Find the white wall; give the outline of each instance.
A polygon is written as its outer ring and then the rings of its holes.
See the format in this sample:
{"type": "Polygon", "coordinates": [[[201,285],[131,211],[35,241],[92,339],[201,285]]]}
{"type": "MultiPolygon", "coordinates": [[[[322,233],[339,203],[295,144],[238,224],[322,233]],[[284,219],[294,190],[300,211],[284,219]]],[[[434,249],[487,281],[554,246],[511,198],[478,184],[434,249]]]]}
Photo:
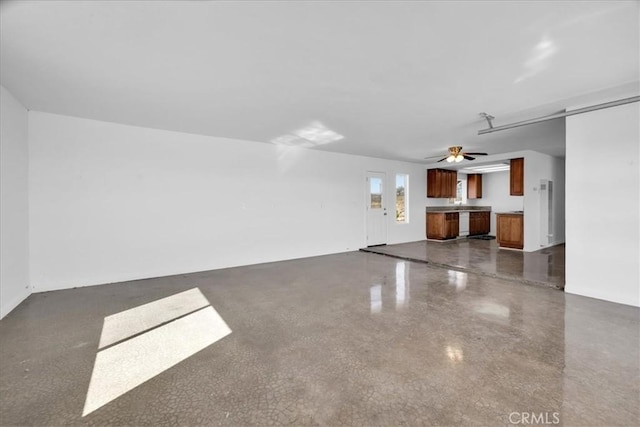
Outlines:
{"type": "Polygon", "coordinates": [[[4,87],[0,86],[0,250],[0,318],[5,316],[30,294],[29,278],[28,237],[29,233],[28,220],[28,112],[4,87]]]}
{"type": "Polygon", "coordinates": [[[524,251],[534,251],[565,242],[565,163],[564,159],[555,158],[535,151],[527,151],[525,155],[524,185],[525,189],[524,202],[525,219],[524,242],[524,251]],[[553,181],[553,235],[550,240],[541,240],[541,234],[540,183],[542,179],[553,181]]]}
{"type": "Polygon", "coordinates": [[[567,148],[566,171],[566,215],[567,219],[566,236],[567,240],[566,261],[566,292],[640,307],[640,277],[639,266],[640,252],[639,243],[640,156],[639,103],[625,105],[568,117],[566,133],[567,148]]]}
{"type": "Polygon", "coordinates": [[[496,212],[505,212],[517,210],[523,210],[523,204],[524,198],[521,196],[510,196],[510,178],[509,171],[503,171],[501,172],[485,173],[482,177],[482,185],[483,197],[479,199],[468,200],[470,205],[481,206],[492,206],[491,223],[491,227],[490,234],[496,236],[496,212]]]}
{"type": "Polygon", "coordinates": [[[389,215],[388,244],[425,239],[424,213],[426,173],[422,165],[304,149],[280,147],[270,144],[201,136],[115,124],[37,112],[29,112],[30,170],[31,280],[34,292],[174,274],[356,250],[365,245],[365,175],[367,170],[387,172],[389,202],[394,194],[395,173],[408,173],[410,177],[410,224],[397,225],[393,214],[389,215]]]}
{"type": "Polygon", "coordinates": [[[554,218],[553,231],[554,235],[553,240],[550,244],[557,244],[566,242],[566,158],[553,158],[553,174],[552,174],[554,197],[553,201],[554,205],[554,218]]]}

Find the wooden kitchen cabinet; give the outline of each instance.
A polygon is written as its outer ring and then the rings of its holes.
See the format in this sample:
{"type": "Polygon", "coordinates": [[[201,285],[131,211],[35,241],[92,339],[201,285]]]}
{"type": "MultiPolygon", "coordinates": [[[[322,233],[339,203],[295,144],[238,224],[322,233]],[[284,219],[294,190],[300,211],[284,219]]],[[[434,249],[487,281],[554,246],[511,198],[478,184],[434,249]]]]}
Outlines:
{"type": "Polygon", "coordinates": [[[524,158],[516,158],[510,160],[510,195],[515,196],[524,196],[524,158]]]}
{"type": "Polygon", "coordinates": [[[459,214],[456,212],[426,212],[426,222],[427,238],[430,239],[444,240],[446,239],[457,238],[459,233],[459,214]]]}
{"type": "Polygon", "coordinates": [[[488,234],[490,231],[490,211],[483,212],[469,212],[469,235],[477,235],[488,234]]]}
{"type": "Polygon", "coordinates": [[[429,169],[427,172],[427,198],[455,198],[457,191],[457,172],[453,170],[437,169],[429,169]]]}
{"type": "Polygon", "coordinates": [[[524,244],[523,221],[524,214],[514,214],[506,213],[504,214],[497,214],[497,241],[499,246],[503,247],[519,249],[523,249],[524,244]]]}
{"type": "Polygon", "coordinates": [[[441,182],[442,176],[438,169],[427,169],[427,198],[435,198],[440,196],[440,192],[441,182]]]}
{"type": "Polygon", "coordinates": [[[459,213],[445,213],[445,219],[447,238],[457,238],[459,234],[459,213]]]}
{"type": "Polygon", "coordinates": [[[482,174],[467,174],[467,199],[475,199],[482,198],[482,174]]]}

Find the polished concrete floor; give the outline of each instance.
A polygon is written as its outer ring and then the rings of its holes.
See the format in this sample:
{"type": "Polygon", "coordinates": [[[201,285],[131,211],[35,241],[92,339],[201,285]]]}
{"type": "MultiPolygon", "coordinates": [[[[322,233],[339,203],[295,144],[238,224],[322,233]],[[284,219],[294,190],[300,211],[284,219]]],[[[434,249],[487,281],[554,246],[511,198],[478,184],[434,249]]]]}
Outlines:
{"type": "Polygon", "coordinates": [[[507,279],[523,283],[542,285],[564,290],[565,278],[565,245],[560,245],[533,252],[525,252],[517,250],[499,249],[496,240],[482,240],[462,238],[457,240],[435,241],[426,240],[401,244],[370,247],[362,250],[419,262],[426,262],[436,266],[455,269],[460,271],[507,279]]]}
{"type": "Polygon", "coordinates": [[[510,281],[362,252],[350,253],[32,295],[0,323],[0,423],[4,425],[180,425],[327,425],[395,426],[406,425],[527,425],[531,424],[628,426],[640,424],[639,309],[567,294],[542,286],[514,286],[510,281]]]}

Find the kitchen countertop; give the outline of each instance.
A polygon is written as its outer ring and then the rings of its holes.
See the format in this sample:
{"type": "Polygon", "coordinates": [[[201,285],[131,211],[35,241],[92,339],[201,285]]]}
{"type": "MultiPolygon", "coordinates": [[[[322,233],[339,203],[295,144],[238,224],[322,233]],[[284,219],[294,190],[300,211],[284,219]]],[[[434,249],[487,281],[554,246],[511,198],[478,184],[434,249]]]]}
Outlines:
{"type": "Polygon", "coordinates": [[[426,213],[449,213],[472,212],[491,212],[491,206],[430,206],[426,208],[426,213]]]}
{"type": "Polygon", "coordinates": [[[496,212],[496,215],[523,215],[524,213],[524,211],[508,211],[504,212],[496,212]]]}

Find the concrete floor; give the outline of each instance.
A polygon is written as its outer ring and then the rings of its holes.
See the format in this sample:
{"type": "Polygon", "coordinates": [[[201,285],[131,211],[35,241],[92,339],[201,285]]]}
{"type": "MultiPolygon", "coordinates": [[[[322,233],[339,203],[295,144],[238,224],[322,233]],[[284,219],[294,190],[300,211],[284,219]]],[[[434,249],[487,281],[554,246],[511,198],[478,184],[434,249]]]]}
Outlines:
{"type": "Polygon", "coordinates": [[[636,425],[640,423],[639,309],[567,294],[541,286],[513,286],[512,282],[488,276],[461,272],[364,252],[350,253],[85,288],[34,294],[0,322],[0,424],[5,425],[285,425],[523,425],[532,420],[569,425],[636,425]],[[172,335],[163,332],[193,316],[185,313],[202,303],[205,297],[233,332],[216,332],[218,340],[179,362],[82,417],[95,361],[105,362],[107,351],[124,349],[130,342],[154,336],[135,352],[126,353],[126,369],[114,364],[109,379],[115,389],[164,357],[172,357],[197,340],[190,331],[172,335]],[[107,329],[121,335],[122,342],[99,347],[107,329]],[[127,313],[143,313],[146,320],[127,330],[127,313]],[[192,300],[173,296],[196,288],[203,294],[192,300]],[[150,311],[159,304],[166,308],[156,313],[150,311]],[[138,308],[161,298],[168,299],[138,308]]]}
{"type": "Polygon", "coordinates": [[[496,240],[480,240],[463,238],[455,240],[441,241],[426,240],[401,244],[370,247],[361,250],[419,262],[426,262],[433,265],[486,276],[506,279],[529,284],[534,284],[552,287],[558,289],[564,289],[565,279],[565,248],[564,244],[532,252],[525,252],[517,250],[499,249],[496,240]]]}

